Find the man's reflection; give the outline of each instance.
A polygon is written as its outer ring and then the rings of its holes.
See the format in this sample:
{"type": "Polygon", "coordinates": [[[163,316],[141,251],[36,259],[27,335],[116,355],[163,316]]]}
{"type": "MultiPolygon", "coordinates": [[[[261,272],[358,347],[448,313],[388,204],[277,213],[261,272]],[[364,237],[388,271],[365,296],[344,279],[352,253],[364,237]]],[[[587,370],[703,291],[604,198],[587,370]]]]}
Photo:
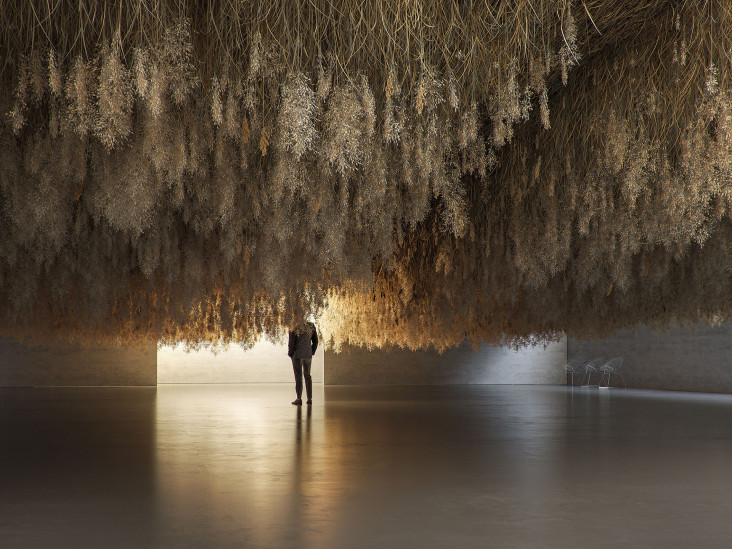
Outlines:
{"type": "MultiPolygon", "coordinates": [[[[302,415],[302,407],[296,407],[296,441],[298,444],[302,442],[302,422],[303,424],[302,415]]],[[[306,422],[305,433],[309,443],[310,435],[311,421],[312,411],[312,407],[307,407],[305,424],[306,422]]]]}

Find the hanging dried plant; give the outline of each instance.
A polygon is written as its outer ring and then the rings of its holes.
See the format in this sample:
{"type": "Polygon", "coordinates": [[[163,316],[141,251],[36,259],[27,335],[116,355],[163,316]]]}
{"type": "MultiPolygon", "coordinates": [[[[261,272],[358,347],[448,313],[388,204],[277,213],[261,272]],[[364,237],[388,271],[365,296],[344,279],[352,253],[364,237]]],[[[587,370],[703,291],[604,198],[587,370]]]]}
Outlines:
{"type": "Polygon", "coordinates": [[[326,111],[323,115],[324,128],[323,133],[323,153],[326,159],[341,175],[345,175],[360,165],[363,157],[363,122],[365,115],[362,103],[357,92],[354,88],[347,86],[334,89],[329,99],[326,111]]]}
{"type": "Polygon", "coordinates": [[[285,148],[293,153],[295,161],[299,161],[304,154],[312,149],[318,134],[316,127],[316,94],[310,87],[308,78],[301,73],[294,73],[289,75],[282,88],[282,100],[277,122],[282,135],[282,143],[285,148]]]}
{"type": "Polygon", "coordinates": [[[223,122],[223,106],[221,97],[222,93],[222,88],[219,79],[215,75],[211,82],[211,98],[210,102],[211,108],[211,115],[214,125],[219,127],[223,122]]]}
{"type": "Polygon", "coordinates": [[[478,137],[478,118],[477,105],[473,102],[468,110],[463,113],[461,117],[461,121],[457,140],[459,148],[463,150],[467,149],[478,137]]]}
{"type": "Polygon", "coordinates": [[[61,70],[55,49],[53,47],[49,48],[48,60],[49,87],[51,92],[56,98],[60,98],[62,96],[64,87],[63,82],[62,70],[61,70]]]}
{"type": "Polygon", "coordinates": [[[28,98],[29,78],[29,70],[28,61],[25,56],[22,60],[15,92],[15,96],[12,109],[9,113],[10,123],[14,133],[17,134],[22,130],[26,123],[26,110],[28,98]]]}
{"type": "Polygon", "coordinates": [[[227,96],[226,103],[224,109],[224,122],[223,127],[225,134],[228,138],[237,140],[242,137],[242,126],[240,120],[240,116],[239,103],[235,93],[234,86],[229,86],[227,96]]]}
{"type": "Polygon", "coordinates": [[[167,81],[174,104],[180,106],[184,103],[199,84],[199,77],[195,69],[193,57],[193,48],[190,30],[190,23],[187,19],[183,19],[177,24],[165,30],[160,56],[161,62],[166,68],[167,81]]]}
{"type": "Polygon", "coordinates": [[[363,108],[364,116],[364,135],[369,139],[374,135],[376,123],[376,101],[366,76],[362,74],[359,79],[359,91],[363,108]]]}
{"type": "Polygon", "coordinates": [[[149,88],[149,84],[148,63],[149,63],[147,51],[139,47],[134,50],[133,76],[134,74],[134,87],[136,95],[141,99],[145,99],[149,88]]]}
{"type": "Polygon", "coordinates": [[[319,55],[317,65],[317,84],[316,95],[321,102],[325,102],[329,96],[333,83],[333,74],[335,61],[331,58],[325,58],[321,55],[319,55]]]}
{"type": "Polygon", "coordinates": [[[28,82],[31,101],[34,105],[38,106],[43,100],[47,86],[48,79],[45,73],[43,57],[39,50],[35,50],[31,55],[29,59],[28,76],[28,82]]]}
{"type": "Polygon", "coordinates": [[[149,68],[149,79],[145,96],[148,108],[150,113],[154,118],[158,118],[165,110],[167,83],[166,71],[158,64],[151,64],[149,68]]]}
{"type": "Polygon", "coordinates": [[[126,139],[132,131],[132,86],[129,76],[129,72],[120,59],[121,51],[120,39],[117,35],[111,45],[106,45],[103,51],[99,77],[98,100],[98,114],[95,131],[97,137],[108,150],[113,149],[117,143],[126,139]]]}
{"type": "Polygon", "coordinates": [[[539,103],[540,109],[541,123],[545,131],[551,129],[550,117],[549,116],[549,111],[548,92],[546,86],[541,89],[539,103]]]}
{"type": "Polygon", "coordinates": [[[95,98],[95,68],[92,63],[83,61],[81,57],[77,57],[73,63],[68,77],[66,81],[65,94],[68,105],[66,113],[68,124],[78,135],[83,136],[91,132],[96,125],[95,98]]]}
{"type": "Polygon", "coordinates": [[[253,82],[259,77],[262,64],[262,37],[260,31],[257,29],[253,36],[252,42],[250,43],[249,56],[249,65],[248,78],[249,82],[253,82]]]}
{"type": "Polygon", "coordinates": [[[572,4],[570,3],[565,14],[562,24],[562,32],[563,44],[559,51],[562,84],[566,87],[568,80],[568,72],[571,67],[579,63],[581,55],[577,46],[577,30],[575,21],[572,12],[572,4]]]}
{"type": "Polygon", "coordinates": [[[386,144],[391,144],[398,143],[404,126],[403,121],[403,111],[401,108],[394,105],[391,99],[388,99],[385,103],[383,117],[383,139],[386,144]]]}
{"type": "Polygon", "coordinates": [[[434,67],[427,65],[423,65],[421,77],[417,87],[415,99],[415,108],[418,115],[422,115],[424,110],[431,111],[444,101],[444,94],[442,93],[443,81],[437,77],[437,72],[434,67]]]}
{"type": "Polygon", "coordinates": [[[266,156],[268,147],[270,146],[271,129],[268,125],[262,128],[259,144],[259,148],[262,156],[266,156]]]}
{"type": "Polygon", "coordinates": [[[443,4],[395,5],[386,3],[359,10],[359,24],[310,2],[283,12],[255,0],[224,11],[216,3],[191,9],[169,0],[152,3],[134,17],[116,0],[98,5],[94,20],[79,14],[78,5],[60,1],[44,33],[24,31],[31,4],[21,2],[0,30],[6,44],[0,101],[5,107],[0,146],[0,334],[16,337],[185,342],[195,347],[233,341],[249,344],[265,333],[277,337],[296,316],[315,309],[329,345],[445,347],[469,340],[517,345],[561,333],[592,338],[626,325],[730,318],[732,234],[732,75],[727,55],[732,38],[732,15],[724,3],[686,2],[670,11],[653,2],[629,6],[552,0],[476,3],[468,10],[445,10],[443,4]]]}

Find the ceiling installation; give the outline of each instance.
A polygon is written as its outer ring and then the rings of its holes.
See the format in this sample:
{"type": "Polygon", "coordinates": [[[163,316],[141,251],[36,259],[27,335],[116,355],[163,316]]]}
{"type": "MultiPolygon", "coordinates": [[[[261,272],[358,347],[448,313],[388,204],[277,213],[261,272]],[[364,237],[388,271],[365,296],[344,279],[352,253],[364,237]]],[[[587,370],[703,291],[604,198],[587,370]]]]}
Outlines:
{"type": "Polygon", "coordinates": [[[183,342],[193,347],[229,342],[249,345],[264,335],[276,336],[307,313],[314,314],[329,346],[444,348],[466,340],[517,345],[565,333],[575,337],[602,337],[624,326],[726,321],[732,311],[732,5],[728,1],[608,0],[312,0],[203,2],[191,0],[28,0],[0,3],[0,334],[30,341],[66,339],[88,342],[183,342]]]}

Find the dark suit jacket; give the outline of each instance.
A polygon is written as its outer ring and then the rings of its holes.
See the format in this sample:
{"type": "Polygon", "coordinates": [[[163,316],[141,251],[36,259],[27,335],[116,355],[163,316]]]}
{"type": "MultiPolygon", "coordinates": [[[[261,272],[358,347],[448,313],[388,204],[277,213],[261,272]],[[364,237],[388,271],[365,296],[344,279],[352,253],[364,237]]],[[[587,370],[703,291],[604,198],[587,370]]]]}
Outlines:
{"type": "Polygon", "coordinates": [[[288,351],[288,356],[296,358],[307,359],[312,358],[316,351],[318,344],[318,338],[316,329],[313,323],[307,322],[297,328],[289,333],[288,351]]]}

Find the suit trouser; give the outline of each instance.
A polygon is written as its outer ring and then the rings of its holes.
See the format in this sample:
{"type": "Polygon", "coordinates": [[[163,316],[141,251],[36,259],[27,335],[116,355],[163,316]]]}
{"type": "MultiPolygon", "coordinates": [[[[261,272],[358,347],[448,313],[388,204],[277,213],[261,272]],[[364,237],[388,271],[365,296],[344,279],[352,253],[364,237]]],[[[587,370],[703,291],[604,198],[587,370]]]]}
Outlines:
{"type": "Polygon", "coordinates": [[[306,395],[307,393],[307,398],[312,399],[312,389],[311,366],[312,359],[308,358],[300,358],[292,357],[293,370],[294,372],[297,398],[300,399],[302,395],[303,387],[303,383],[302,378],[304,373],[306,395]]]}

